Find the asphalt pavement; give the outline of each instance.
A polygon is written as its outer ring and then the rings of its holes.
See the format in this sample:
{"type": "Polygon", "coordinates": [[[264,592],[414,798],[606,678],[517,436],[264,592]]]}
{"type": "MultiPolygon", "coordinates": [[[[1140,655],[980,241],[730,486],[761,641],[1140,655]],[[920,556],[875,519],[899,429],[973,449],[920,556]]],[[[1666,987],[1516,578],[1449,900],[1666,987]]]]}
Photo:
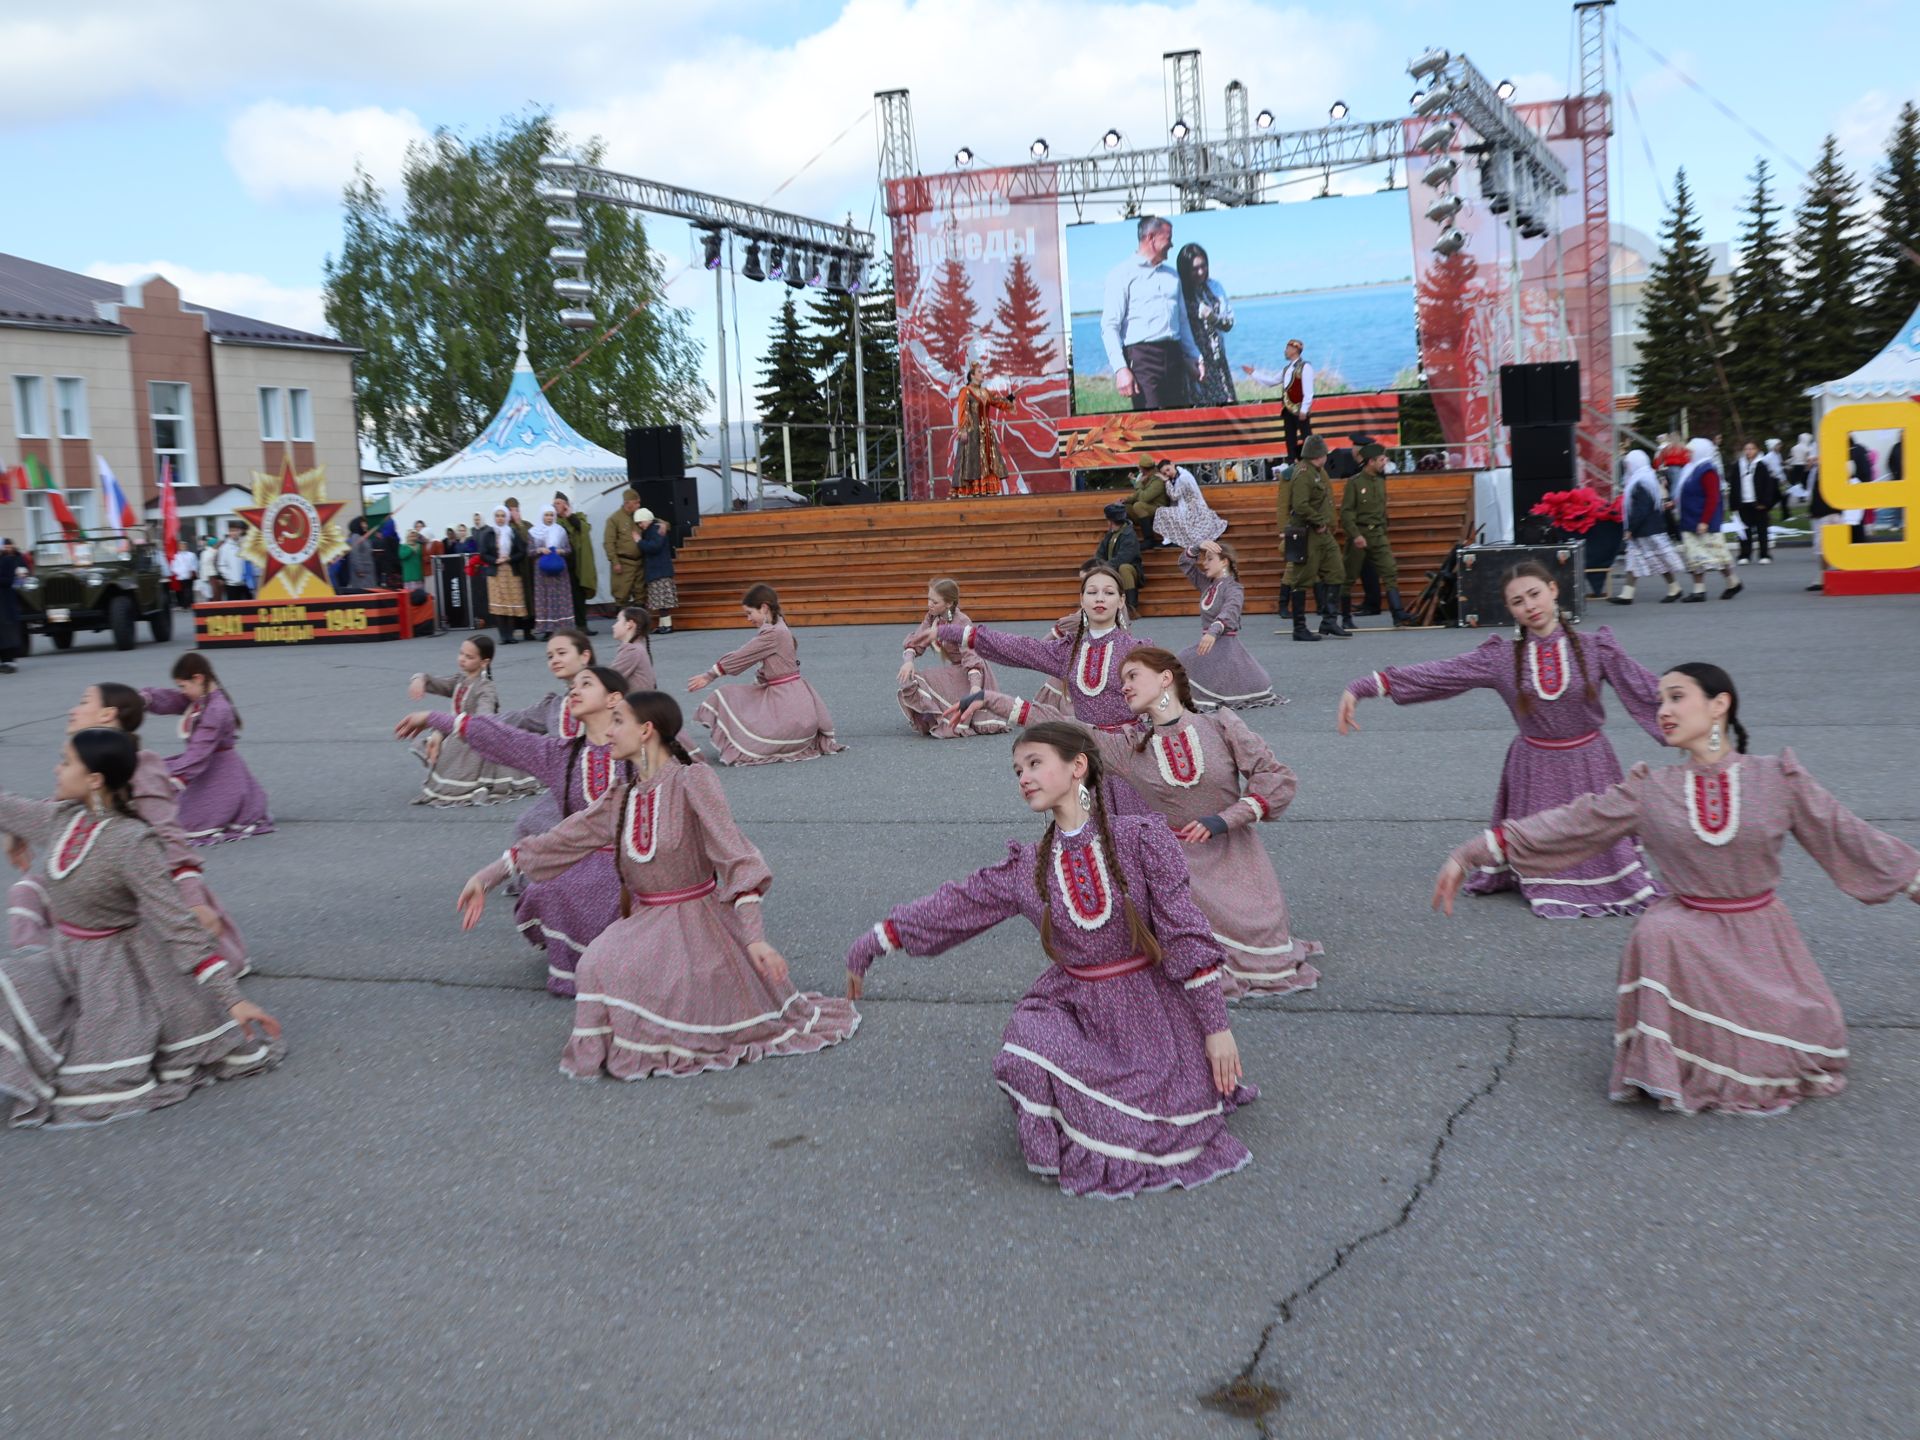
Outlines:
{"type": "MultiPolygon", "coordinates": [[[[422,772],[390,732],[414,670],[449,671],[459,638],[215,654],[246,723],[242,751],[273,797],[277,834],[208,851],[209,878],[256,950],[248,991],[286,1023],[288,1062],[155,1115],[93,1131],[0,1133],[0,1436],[420,1436],[1759,1437],[1919,1435],[1920,911],[1853,903],[1795,849],[1781,889],[1848,1013],[1854,1061],[1847,1093],[1769,1121],[1677,1117],[1606,1101],[1614,969],[1629,921],[1539,922],[1512,896],[1468,900],[1452,921],[1429,913],[1431,879],[1451,845],[1485,824],[1511,724],[1491,696],[1425,707],[1362,706],[1360,735],[1333,734],[1339,689],[1362,670],[1457,653],[1481,634],[1407,630],[1297,646],[1253,616],[1242,632],[1292,703],[1246,717],[1301,778],[1297,803],[1263,834],[1287,887],[1296,932],[1327,945],[1318,991],[1239,1007],[1234,1028],[1261,1101],[1233,1120],[1255,1161],[1218,1184],[1116,1204],[1070,1199],[1027,1175],[989,1068],[1006,1015],[1043,963],[1034,934],[1012,924],[937,959],[883,958],[871,975],[859,1034],[837,1049],[680,1082],[569,1084],[556,1067],[571,1018],[498,902],[470,935],[453,914],[461,880],[500,852],[515,806],[449,812],[408,805],[422,772]]],[[[766,925],[805,988],[839,989],[846,946],[890,906],[988,862],[1037,827],[1012,788],[1006,739],[918,740],[891,701],[905,615],[884,626],[801,630],[800,659],[852,749],[826,761],[722,772],[736,815],[775,871],[766,925]]],[[[1711,658],[1733,671],[1757,751],[1789,746],[1849,807],[1920,844],[1920,600],[1808,596],[1809,555],[1742,570],[1749,589],[1735,601],[1594,611],[1646,665],[1711,658]]],[[[45,794],[67,707],[94,680],[162,685],[179,643],[123,653],[90,636],[0,679],[0,786],[45,794]]],[[[744,635],[689,632],[657,640],[656,666],[673,689],[744,635]]],[[[538,646],[505,648],[495,668],[508,707],[548,688],[538,646]]],[[[1625,761],[1667,759],[1612,702],[1609,735],[1625,761]]],[[[1187,617],[1138,627],[1179,649],[1198,631],[1187,617]]],[[[178,748],[163,719],[148,744],[178,748]]]]}

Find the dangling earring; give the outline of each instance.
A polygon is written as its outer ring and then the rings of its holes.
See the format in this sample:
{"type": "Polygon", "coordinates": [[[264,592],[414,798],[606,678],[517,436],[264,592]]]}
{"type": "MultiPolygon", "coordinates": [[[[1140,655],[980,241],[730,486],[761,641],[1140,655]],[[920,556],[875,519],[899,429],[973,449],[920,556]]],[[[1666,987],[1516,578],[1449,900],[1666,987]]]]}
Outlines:
{"type": "Polygon", "coordinates": [[[1709,750],[1717,752],[1722,748],[1721,729],[1719,722],[1715,722],[1710,732],[1709,743],[1709,750]]]}
{"type": "Polygon", "coordinates": [[[1163,691],[1154,703],[1154,708],[1158,711],[1164,713],[1167,709],[1170,703],[1170,695],[1168,691],[1163,691]]]}
{"type": "Polygon", "coordinates": [[[1090,810],[1092,803],[1092,795],[1087,785],[1083,781],[1077,788],[1077,800],[1083,810],[1090,810]]]}

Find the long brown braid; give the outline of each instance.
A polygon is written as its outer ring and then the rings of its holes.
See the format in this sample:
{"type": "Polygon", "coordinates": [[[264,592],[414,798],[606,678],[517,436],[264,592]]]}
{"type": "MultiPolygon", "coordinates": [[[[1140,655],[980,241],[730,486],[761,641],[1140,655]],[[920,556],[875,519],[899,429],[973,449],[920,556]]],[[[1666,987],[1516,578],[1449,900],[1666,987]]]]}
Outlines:
{"type": "MultiPolygon", "coordinates": [[[[1566,625],[1567,611],[1557,610],[1582,680],[1584,698],[1590,703],[1598,699],[1598,688],[1589,671],[1589,663],[1579,636],[1566,625]]],[[[1512,646],[1514,687],[1517,695],[1516,707],[1522,715],[1532,714],[1534,697],[1524,687],[1524,656],[1526,641],[1524,633],[1516,637],[1512,646]]],[[[1501,585],[1502,595],[1516,580],[1535,579],[1551,586],[1558,585],[1551,572],[1538,562],[1529,560],[1518,563],[1505,572],[1501,585]]]]}
{"type": "MultiPolygon", "coordinates": [[[[1090,795],[1089,812],[1097,826],[1101,845],[1119,890],[1123,912],[1128,923],[1130,943],[1157,965],[1162,957],[1161,947],[1141,917],[1130,896],[1124,870],[1114,845],[1102,792],[1103,767],[1091,732],[1075,722],[1049,721],[1026,728],[1015,745],[1044,744],[1069,764],[1075,756],[1085,756],[1089,765],[1084,783],[1090,795]]],[[[1048,879],[1057,838],[1057,823],[1050,818],[1036,853],[1035,882],[1041,904],[1040,936],[1043,952],[1055,961],[1051,912],[1051,887],[1048,879]]]]}
{"type": "MultiPolygon", "coordinates": [[[[1192,695],[1189,678],[1183,663],[1171,652],[1158,646],[1140,646],[1129,651],[1121,670],[1139,663],[1151,673],[1172,673],[1175,692],[1180,703],[1189,713],[1197,713],[1197,707],[1192,695]]],[[[1135,753],[1143,753],[1151,741],[1153,732],[1150,726],[1142,729],[1134,743],[1135,753]]]]}

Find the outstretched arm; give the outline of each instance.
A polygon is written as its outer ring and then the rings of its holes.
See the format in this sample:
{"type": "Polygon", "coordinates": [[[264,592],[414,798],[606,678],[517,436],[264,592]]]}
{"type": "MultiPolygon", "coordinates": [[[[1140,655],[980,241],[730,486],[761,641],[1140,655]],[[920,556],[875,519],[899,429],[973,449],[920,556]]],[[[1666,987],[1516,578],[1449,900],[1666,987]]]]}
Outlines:
{"type": "Polygon", "coordinates": [[[857,942],[847,957],[850,974],[859,978],[879,955],[896,951],[922,956],[937,955],[1022,912],[1023,895],[1036,895],[1032,872],[1033,854],[1018,842],[1009,842],[1007,856],[996,865],[978,870],[962,880],[949,882],[924,898],[896,906],[857,942]]]}
{"type": "Polygon", "coordinates": [[[1903,894],[1920,903],[1920,851],[1854,815],[1801,766],[1790,750],[1783,750],[1779,758],[1792,795],[1791,828],[1796,839],[1845,893],[1868,904],[1884,903],[1903,894]]]}
{"type": "MultiPolygon", "coordinates": [[[[1594,635],[1604,677],[1613,688],[1630,716],[1654,739],[1664,745],[1666,739],[1658,726],[1658,713],[1660,705],[1658,676],[1626,654],[1609,627],[1601,627],[1594,635]]],[[[1584,643],[1576,636],[1570,643],[1584,643]]]]}
{"type": "Polygon", "coordinates": [[[1037,671],[1056,677],[1066,674],[1072,651],[1072,640],[1056,635],[1041,639],[1018,636],[984,626],[947,624],[938,627],[938,639],[942,645],[954,644],[974,651],[989,662],[1037,671]]]}
{"type": "Polygon", "coordinates": [[[174,687],[143,687],[140,692],[146,709],[151,714],[174,715],[184,714],[191,703],[182,691],[174,687]]]}
{"type": "Polygon", "coordinates": [[[1475,869],[1508,865],[1523,875],[1548,877],[1599,854],[1639,827],[1642,794],[1651,777],[1648,765],[1639,762],[1624,780],[1602,792],[1583,795],[1568,804],[1490,828],[1453,851],[1436,887],[1435,906],[1448,912],[1461,881],[1475,869]]]}
{"type": "Polygon", "coordinates": [[[1210,922],[1192,898],[1189,865],[1176,840],[1163,823],[1140,826],[1141,848],[1140,861],[1149,881],[1150,927],[1162,950],[1161,966],[1167,978],[1180,984],[1208,1036],[1229,1030],[1226,1006],[1220,990],[1218,968],[1225,959],[1210,922]]]}

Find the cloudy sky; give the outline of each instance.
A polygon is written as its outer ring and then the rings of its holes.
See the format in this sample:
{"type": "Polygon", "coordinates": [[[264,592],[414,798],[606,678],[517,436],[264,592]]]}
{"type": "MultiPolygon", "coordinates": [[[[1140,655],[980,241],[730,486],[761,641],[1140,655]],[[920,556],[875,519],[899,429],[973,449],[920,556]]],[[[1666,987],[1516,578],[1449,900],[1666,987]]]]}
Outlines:
{"type": "MultiPolygon", "coordinates": [[[[1315,7],[1236,0],[683,0],[671,5],[618,0],[309,0],[297,7],[240,0],[63,0],[59,5],[0,5],[0,122],[8,158],[0,249],[117,280],[160,269],[201,302],[317,328],[322,260],[340,246],[338,193],[357,156],[377,177],[395,178],[406,144],[441,126],[472,135],[530,107],[551,107],[569,133],[604,136],[612,165],[651,178],[879,228],[873,91],[910,88],[923,169],[945,169],[961,143],[987,161],[1018,161],[1040,134],[1061,154],[1091,150],[1109,124],[1143,145],[1166,133],[1161,53],[1200,47],[1215,128],[1223,86],[1237,77],[1285,129],[1319,124],[1336,98],[1359,120],[1405,113],[1408,56],[1432,44],[1466,52],[1489,77],[1513,77],[1524,100],[1565,94],[1575,65],[1572,7],[1557,0],[1352,0],[1315,7]]],[[[1622,108],[1614,171],[1616,217],[1650,232],[1660,223],[1660,182],[1685,163],[1706,212],[1709,239],[1732,239],[1745,179],[1762,145],[1693,90],[1684,73],[1803,166],[1831,130],[1857,165],[1870,166],[1902,99],[1920,96],[1920,7],[1911,0],[1856,0],[1827,11],[1798,0],[1621,0],[1620,75],[1640,114],[1622,108]]],[[[778,287],[740,283],[748,384],[778,287]]],[[[714,328],[712,279],[694,263],[671,287],[703,338],[714,328]]],[[[677,271],[694,257],[685,226],[657,221],[649,229],[677,271]]],[[[1376,190],[1385,173],[1349,181],[1376,190]]]]}

